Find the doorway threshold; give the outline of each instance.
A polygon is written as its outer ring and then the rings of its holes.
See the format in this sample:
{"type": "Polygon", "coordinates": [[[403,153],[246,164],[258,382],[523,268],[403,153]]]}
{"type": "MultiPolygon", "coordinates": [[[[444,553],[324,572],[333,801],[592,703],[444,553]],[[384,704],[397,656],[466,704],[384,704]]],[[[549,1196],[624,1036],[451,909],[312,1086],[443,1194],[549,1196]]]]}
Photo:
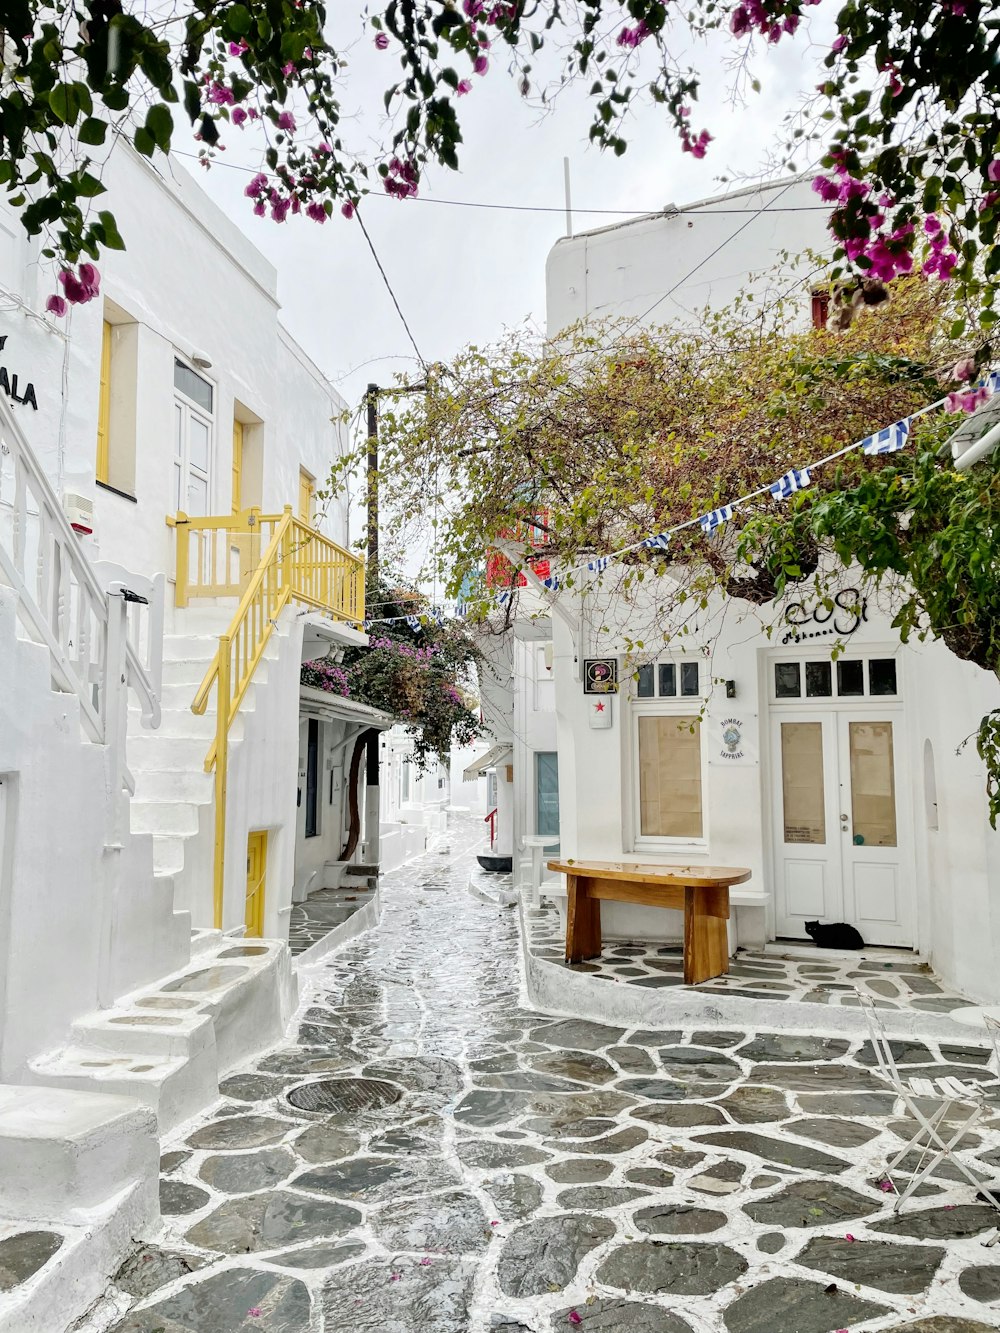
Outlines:
{"type": "Polygon", "coordinates": [[[821,948],[812,942],[780,938],[766,942],[762,951],[766,955],[801,960],[819,961],[825,958],[840,961],[858,960],[871,962],[924,964],[928,961],[913,948],[894,946],[866,946],[859,950],[842,950],[821,948]]]}

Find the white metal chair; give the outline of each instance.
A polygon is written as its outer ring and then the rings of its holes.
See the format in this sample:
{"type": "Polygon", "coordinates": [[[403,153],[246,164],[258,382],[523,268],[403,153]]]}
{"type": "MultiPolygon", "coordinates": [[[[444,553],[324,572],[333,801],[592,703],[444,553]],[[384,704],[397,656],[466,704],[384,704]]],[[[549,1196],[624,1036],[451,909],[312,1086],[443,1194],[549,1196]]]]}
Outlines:
{"type": "MultiPolygon", "coordinates": [[[[896,1195],[894,1211],[898,1212],[904,1203],[943,1160],[948,1159],[969,1183],[980,1198],[991,1203],[1000,1212],[1000,1198],[985,1190],[984,1184],[956,1153],[961,1142],[983,1116],[995,1109],[988,1098],[1000,1091],[1000,1022],[985,1018],[993,1048],[995,1071],[989,1080],[967,1082],[952,1076],[933,1078],[904,1076],[898,1068],[887,1032],[872,998],[859,990],[857,994],[868,1025],[876,1063],[874,1071],[902,1100],[907,1111],[918,1124],[917,1132],[886,1164],[885,1174],[896,1195]],[[891,1175],[908,1153],[918,1150],[920,1154],[916,1167],[901,1193],[891,1175]],[[953,1106],[966,1108],[967,1113],[957,1128],[946,1125],[953,1106]],[[927,1103],[938,1103],[937,1109],[928,1114],[925,1110],[927,1103]]],[[[984,1245],[995,1245],[1000,1238],[998,1230],[984,1245]]]]}

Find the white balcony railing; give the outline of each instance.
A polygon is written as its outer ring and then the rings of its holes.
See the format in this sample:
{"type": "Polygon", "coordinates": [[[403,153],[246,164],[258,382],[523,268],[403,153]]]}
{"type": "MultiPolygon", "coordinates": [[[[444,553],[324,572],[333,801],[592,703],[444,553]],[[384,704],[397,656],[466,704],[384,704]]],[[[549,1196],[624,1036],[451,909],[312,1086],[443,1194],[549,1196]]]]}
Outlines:
{"type": "Polygon", "coordinates": [[[113,566],[96,567],[89,561],[5,396],[0,395],[0,581],[14,590],[19,621],[28,636],[48,648],[53,688],[77,696],[83,729],[90,740],[107,748],[106,780],[117,811],[111,842],[120,840],[122,793],[134,791],[125,756],[128,689],[134,691],[145,727],[158,727],[164,579],[141,579],[113,566]]]}

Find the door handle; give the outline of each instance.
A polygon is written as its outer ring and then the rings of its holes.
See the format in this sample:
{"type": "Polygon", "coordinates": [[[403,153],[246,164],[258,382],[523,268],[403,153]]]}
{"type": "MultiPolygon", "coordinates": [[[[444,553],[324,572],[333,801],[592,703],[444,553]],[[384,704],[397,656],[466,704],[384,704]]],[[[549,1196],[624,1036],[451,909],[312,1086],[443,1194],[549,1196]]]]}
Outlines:
{"type": "Polygon", "coordinates": [[[841,814],[840,818],[842,825],[846,826],[849,818],[846,814],[841,814]]]}

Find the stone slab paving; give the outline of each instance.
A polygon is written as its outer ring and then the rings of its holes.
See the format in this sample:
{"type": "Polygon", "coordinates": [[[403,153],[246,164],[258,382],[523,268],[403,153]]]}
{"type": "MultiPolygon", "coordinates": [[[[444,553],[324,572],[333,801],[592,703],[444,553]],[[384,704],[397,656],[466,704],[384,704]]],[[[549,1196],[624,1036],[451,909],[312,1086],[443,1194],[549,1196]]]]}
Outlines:
{"type": "MultiPolygon", "coordinates": [[[[850,959],[815,947],[808,956],[782,954],[778,945],[773,952],[739,949],[728,974],[688,989],[707,994],[857,1007],[856,989],[866,992],[880,1009],[904,1009],[943,1014],[973,1006],[974,1002],[948,988],[926,963],[899,957],[899,951],[863,950],[850,959]]],[[[543,900],[541,908],[529,911],[529,944],[532,954],[568,970],[590,974],[595,978],[645,989],[684,988],[681,944],[651,944],[638,941],[606,940],[601,956],[575,965],[564,962],[565,926],[552,901],[543,900]]]]}
{"type": "MultiPolygon", "coordinates": [[[[163,1145],[164,1232],[133,1254],[115,1281],[113,1333],[549,1333],[579,1327],[583,1333],[974,1333],[1000,1327],[1000,1248],[983,1248],[998,1215],[966,1186],[940,1175],[897,1216],[879,1183],[882,1165],[909,1128],[871,1070],[871,1051],[862,1040],[729,1030],[649,1031],[531,1012],[521,1000],[518,914],[465,892],[477,828],[462,824],[450,833],[451,849],[437,847],[384,882],[382,924],[305,972],[302,1004],[287,1042],[224,1080],[218,1104],[163,1145]]],[[[900,1042],[899,1058],[919,1068],[948,1066],[971,1078],[984,1077],[984,1048],[927,1041],[900,1042]]],[[[999,1111],[968,1143],[967,1160],[995,1179],[1000,1153],[999,1111]]],[[[28,1267],[46,1250],[31,1243],[28,1267]]]]}
{"type": "Polygon", "coordinates": [[[318,943],[338,927],[344,924],[356,913],[372,901],[374,894],[363,878],[338,888],[318,890],[303,901],[292,906],[289,923],[289,945],[291,953],[296,956],[318,943]]]}

